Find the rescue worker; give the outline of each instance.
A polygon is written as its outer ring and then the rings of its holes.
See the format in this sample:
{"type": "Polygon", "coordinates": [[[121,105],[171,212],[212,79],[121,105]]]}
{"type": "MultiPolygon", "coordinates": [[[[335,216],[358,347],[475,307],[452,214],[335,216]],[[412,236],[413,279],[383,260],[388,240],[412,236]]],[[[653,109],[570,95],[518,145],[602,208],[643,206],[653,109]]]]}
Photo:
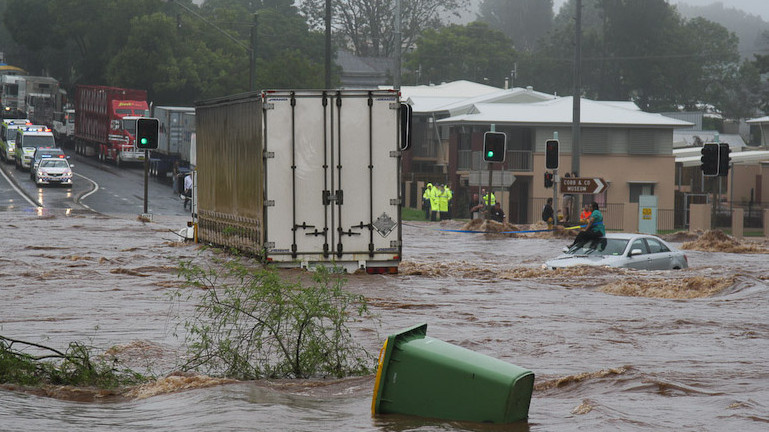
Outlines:
{"type": "Polygon", "coordinates": [[[451,203],[453,197],[453,193],[449,186],[450,185],[445,185],[445,192],[447,196],[447,211],[446,216],[447,220],[452,218],[451,203]]]}
{"type": "Polygon", "coordinates": [[[425,210],[425,219],[429,221],[430,217],[431,209],[430,198],[433,191],[433,187],[432,183],[427,183],[426,187],[423,192],[422,199],[423,197],[422,205],[425,210]]]}
{"type": "Polygon", "coordinates": [[[436,221],[440,210],[439,197],[439,192],[437,186],[433,186],[431,190],[430,198],[431,212],[430,221],[436,221]]]}
{"type": "Polygon", "coordinates": [[[494,193],[492,192],[488,192],[490,193],[486,193],[483,197],[483,202],[485,206],[489,207],[493,207],[496,203],[496,197],[494,193]]]}
{"type": "Polygon", "coordinates": [[[580,223],[581,225],[589,223],[589,219],[590,219],[592,213],[590,209],[590,204],[585,204],[581,213],[580,214],[580,223]]]}
{"type": "Polygon", "coordinates": [[[443,185],[439,185],[439,189],[438,196],[439,202],[440,220],[445,220],[448,218],[449,198],[450,191],[447,187],[443,185]]]}
{"type": "Polygon", "coordinates": [[[554,224],[554,210],[552,205],[554,200],[551,198],[547,198],[546,203],[543,208],[542,213],[542,220],[546,222],[548,226],[548,229],[552,229],[554,224]]]}

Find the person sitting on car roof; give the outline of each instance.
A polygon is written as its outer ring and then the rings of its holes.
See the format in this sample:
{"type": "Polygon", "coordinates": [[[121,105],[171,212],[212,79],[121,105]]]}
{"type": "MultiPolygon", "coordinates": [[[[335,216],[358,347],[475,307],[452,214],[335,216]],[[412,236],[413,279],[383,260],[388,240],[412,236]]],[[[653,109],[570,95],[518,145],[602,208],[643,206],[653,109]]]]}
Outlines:
{"type": "Polygon", "coordinates": [[[570,250],[574,246],[583,247],[588,241],[597,240],[605,236],[605,229],[603,221],[603,217],[596,202],[592,202],[591,205],[592,212],[587,227],[577,235],[572,244],[568,246],[570,250]]]}

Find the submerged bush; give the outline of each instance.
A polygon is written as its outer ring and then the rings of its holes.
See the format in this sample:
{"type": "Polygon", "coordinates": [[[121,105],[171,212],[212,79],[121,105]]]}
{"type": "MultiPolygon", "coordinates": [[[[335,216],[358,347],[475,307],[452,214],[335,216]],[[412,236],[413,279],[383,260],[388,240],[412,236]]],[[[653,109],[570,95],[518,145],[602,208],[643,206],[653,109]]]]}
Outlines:
{"type": "Polygon", "coordinates": [[[51,385],[66,385],[84,387],[113,388],[141,383],[147,378],[128,369],[117,369],[113,364],[94,356],[90,347],[78,342],[71,342],[65,352],[47,346],[0,336],[0,383],[28,386],[51,385]],[[27,350],[35,350],[39,355],[29,354],[27,350]]]}
{"type": "Polygon", "coordinates": [[[247,267],[239,258],[215,259],[207,270],[190,262],[181,263],[180,274],[185,280],[185,286],[203,288],[203,292],[178,290],[176,294],[180,300],[196,301],[195,314],[183,324],[187,331],[188,360],[183,368],[198,370],[211,374],[240,379],[273,378],[303,378],[327,376],[340,377],[369,373],[375,362],[375,358],[354,341],[347,324],[368,312],[364,297],[346,292],[342,288],[345,279],[339,274],[320,267],[312,276],[312,283],[305,285],[299,282],[286,282],[272,269],[247,267]]]}

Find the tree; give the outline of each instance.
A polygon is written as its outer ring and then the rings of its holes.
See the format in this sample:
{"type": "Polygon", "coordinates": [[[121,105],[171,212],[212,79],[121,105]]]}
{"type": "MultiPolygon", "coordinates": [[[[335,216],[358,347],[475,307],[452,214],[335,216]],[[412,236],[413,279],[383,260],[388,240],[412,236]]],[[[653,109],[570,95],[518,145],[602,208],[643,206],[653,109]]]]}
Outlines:
{"type": "Polygon", "coordinates": [[[289,0],[208,0],[201,8],[187,0],[164,3],[153,0],[9,0],[4,19],[11,35],[31,53],[24,67],[30,64],[60,80],[71,90],[76,83],[111,85],[147,89],[151,100],[169,104],[189,104],[198,99],[242,92],[249,89],[249,47],[254,12],[260,15],[257,40],[257,88],[284,86],[295,88],[318,88],[323,62],[323,34],[309,31],[304,19],[289,0]],[[211,24],[224,31],[226,35],[213,28],[211,24]]]}
{"type": "Polygon", "coordinates": [[[489,24],[491,28],[501,31],[512,40],[517,50],[529,51],[535,48],[539,40],[546,34],[553,24],[553,0],[485,0],[481,3],[478,20],[489,24]]]}
{"type": "MultiPolygon", "coordinates": [[[[437,82],[467,79],[479,82],[486,82],[490,85],[503,86],[505,78],[512,69],[516,58],[516,53],[509,39],[501,32],[490,29],[486,23],[474,22],[465,26],[453,25],[436,30],[429,29],[416,41],[417,49],[406,56],[405,67],[411,71],[419,70],[420,82],[437,82]]],[[[415,80],[414,72],[404,74],[404,81],[415,80]]]]}
{"type": "MultiPolygon", "coordinates": [[[[341,45],[349,47],[359,56],[383,57],[394,56],[396,49],[394,35],[395,0],[332,0],[332,25],[341,45]]],[[[424,29],[439,27],[441,15],[467,5],[461,0],[402,0],[401,18],[402,48],[403,53],[412,46],[424,29]]],[[[326,0],[301,0],[301,9],[312,29],[324,30],[325,5],[326,0]]]]}
{"type": "MultiPolygon", "coordinates": [[[[704,103],[716,105],[726,104],[739,88],[740,68],[736,37],[722,26],[700,18],[685,20],[664,0],[650,0],[642,2],[627,0],[585,0],[583,4],[582,91],[586,97],[607,100],[634,100],[643,110],[662,111],[695,108],[704,103]]],[[[575,0],[568,0],[555,20],[556,25],[532,55],[526,55],[519,63],[520,79],[533,83],[538,87],[564,94],[571,94],[575,26],[572,18],[576,5],[575,0]]]]}

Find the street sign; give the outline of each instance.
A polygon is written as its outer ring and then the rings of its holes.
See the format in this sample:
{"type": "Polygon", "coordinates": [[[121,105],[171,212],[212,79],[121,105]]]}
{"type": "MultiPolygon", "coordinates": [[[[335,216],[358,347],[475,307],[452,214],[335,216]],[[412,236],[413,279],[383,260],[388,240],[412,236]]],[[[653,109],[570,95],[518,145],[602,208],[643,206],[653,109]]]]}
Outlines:
{"type": "MultiPolygon", "coordinates": [[[[492,187],[509,187],[514,183],[515,177],[512,172],[506,171],[492,171],[492,187]]],[[[481,171],[473,171],[469,173],[468,186],[489,186],[489,173],[486,169],[481,171]]]]}
{"type": "Polygon", "coordinates": [[[570,194],[599,194],[608,188],[608,184],[601,178],[591,178],[569,177],[560,177],[560,192],[570,194]]]}

